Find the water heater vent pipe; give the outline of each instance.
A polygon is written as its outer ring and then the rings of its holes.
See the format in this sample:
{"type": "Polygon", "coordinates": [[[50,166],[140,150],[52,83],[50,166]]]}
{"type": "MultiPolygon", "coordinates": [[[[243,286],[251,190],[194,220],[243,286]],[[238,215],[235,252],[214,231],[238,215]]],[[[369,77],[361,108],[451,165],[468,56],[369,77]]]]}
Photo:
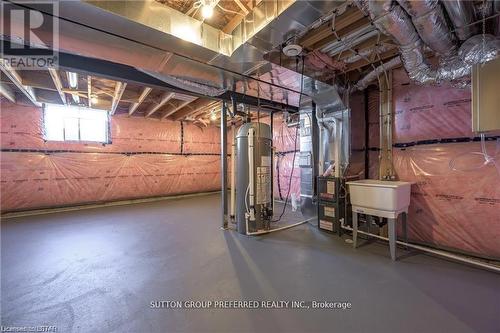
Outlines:
{"type": "Polygon", "coordinates": [[[254,196],[254,128],[250,128],[248,134],[248,152],[249,156],[248,160],[249,166],[249,203],[250,207],[249,218],[250,221],[255,221],[255,217],[254,196]]]}

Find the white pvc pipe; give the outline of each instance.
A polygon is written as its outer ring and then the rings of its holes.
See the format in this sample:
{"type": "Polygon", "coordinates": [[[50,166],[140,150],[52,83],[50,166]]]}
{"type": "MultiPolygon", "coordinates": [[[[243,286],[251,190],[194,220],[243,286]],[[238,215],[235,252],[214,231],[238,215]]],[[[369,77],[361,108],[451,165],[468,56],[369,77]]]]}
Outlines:
{"type": "Polygon", "coordinates": [[[236,143],[236,129],[233,123],[232,133],[233,135],[231,151],[231,181],[230,179],[231,185],[231,190],[230,211],[230,217],[234,219],[235,215],[235,197],[236,193],[235,189],[236,169],[235,165],[236,163],[236,151],[235,147],[236,143]]]}
{"type": "MultiPolygon", "coordinates": [[[[444,251],[436,250],[426,247],[404,242],[400,241],[396,241],[397,244],[416,249],[422,251],[430,253],[450,259],[463,262],[469,264],[473,265],[496,272],[496,273],[500,273],[500,267],[487,264],[482,262],[457,255],[444,251]]],[[[379,239],[387,241],[389,240],[388,238],[374,234],[358,230],[358,233],[373,237],[379,239]]],[[[343,229],[352,231],[353,229],[349,227],[342,224],[343,229]]]]}
{"type": "Polygon", "coordinates": [[[249,158],[248,156],[249,174],[249,195],[250,215],[250,221],[255,221],[255,217],[254,196],[254,129],[250,127],[248,134],[248,152],[249,158]]]}

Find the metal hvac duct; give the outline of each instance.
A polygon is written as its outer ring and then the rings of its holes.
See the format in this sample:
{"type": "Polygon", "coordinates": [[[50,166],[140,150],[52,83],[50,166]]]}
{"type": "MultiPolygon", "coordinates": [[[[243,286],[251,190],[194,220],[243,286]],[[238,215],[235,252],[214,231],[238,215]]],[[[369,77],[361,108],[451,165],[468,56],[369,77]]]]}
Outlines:
{"type": "MultiPolygon", "coordinates": [[[[428,83],[435,82],[436,78],[436,74],[425,60],[423,44],[410,19],[404,10],[398,5],[388,0],[383,1],[369,1],[367,8],[369,14],[372,19],[375,26],[383,33],[392,37],[399,46],[402,62],[408,73],[409,77],[413,80],[423,84],[428,83]]],[[[362,7],[367,5],[359,2],[357,4],[362,7]]]]}
{"type": "MultiPolygon", "coordinates": [[[[401,60],[410,78],[417,83],[424,84],[440,83],[444,81],[464,84],[462,77],[467,83],[471,65],[488,61],[497,57],[500,51],[499,42],[494,36],[486,35],[479,38],[473,36],[463,43],[457,53],[449,30],[444,29],[445,25],[444,18],[434,1],[410,1],[399,0],[413,16],[418,25],[422,25],[419,32],[435,52],[443,54],[438,67],[434,69],[425,61],[424,44],[410,18],[402,7],[391,1],[373,1],[355,0],[358,7],[368,13],[372,19],[375,26],[382,32],[392,37],[399,46],[401,53],[401,60]],[[449,53],[438,44],[443,43],[451,47],[449,53]]],[[[360,81],[357,86],[361,89],[378,76],[384,70],[385,66],[376,69],[360,81]]],[[[465,15],[460,20],[468,20],[474,13],[462,13],[469,10],[467,5],[463,6],[454,1],[450,7],[457,11],[457,15],[465,15]]],[[[389,65],[394,65],[398,62],[395,61],[389,65]]],[[[461,29],[463,34],[467,29],[461,29]]]]}
{"type": "Polygon", "coordinates": [[[453,34],[451,32],[446,22],[443,11],[437,0],[423,0],[419,1],[403,0],[396,0],[406,11],[411,17],[414,25],[420,37],[426,45],[438,54],[448,56],[456,53],[457,49],[453,34]]]}
{"type": "Polygon", "coordinates": [[[455,29],[455,33],[459,39],[459,40],[463,41],[467,39],[473,35],[479,32],[476,25],[468,25],[475,21],[474,12],[474,6],[473,1],[463,0],[446,0],[441,2],[445,8],[448,14],[448,16],[452,22],[455,29]]]}
{"type": "MultiPolygon", "coordinates": [[[[62,52],[109,61],[134,67],[158,78],[172,83],[194,92],[211,96],[227,90],[287,105],[297,106],[299,99],[301,75],[293,70],[271,63],[264,59],[264,54],[283,42],[283,37],[292,29],[302,30],[339,5],[340,1],[301,1],[285,0],[261,1],[252,10],[237,31],[221,35],[199,22],[193,22],[182,13],[173,13],[171,9],[153,0],[137,1],[105,1],[101,2],[63,1],[57,2],[59,7],[59,48],[62,52]],[[194,42],[185,41],[175,36],[183,37],[194,42]],[[229,46],[226,36],[232,40],[229,46]],[[182,29],[190,30],[183,35],[182,29]]],[[[11,34],[5,38],[22,42],[24,34],[23,22],[10,22],[11,34]]],[[[44,11],[35,2],[23,6],[44,11]]],[[[311,87],[321,86],[328,87],[327,83],[315,82],[311,87]]],[[[306,87],[302,92],[309,96],[315,93],[306,87]]],[[[51,34],[42,26],[36,33],[51,34]]],[[[43,13],[44,17],[50,18],[51,13],[43,13]]]]}
{"type": "Polygon", "coordinates": [[[399,57],[395,57],[389,61],[379,66],[369,73],[364,77],[356,83],[355,88],[359,90],[362,90],[366,88],[371,82],[375,80],[386,71],[388,71],[401,65],[401,60],[399,57]]]}

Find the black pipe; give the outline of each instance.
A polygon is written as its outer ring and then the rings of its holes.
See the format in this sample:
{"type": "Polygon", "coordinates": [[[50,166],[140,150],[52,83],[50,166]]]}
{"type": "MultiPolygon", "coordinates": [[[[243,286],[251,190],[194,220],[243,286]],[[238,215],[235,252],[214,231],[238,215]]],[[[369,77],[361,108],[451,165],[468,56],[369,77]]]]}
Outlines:
{"type": "Polygon", "coordinates": [[[221,119],[221,180],[221,190],[222,202],[221,206],[222,220],[222,229],[228,229],[228,221],[227,217],[228,213],[227,196],[227,107],[226,102],[222,102],[221,119]]]}
{"type": "Polygon", "coordinates": [[[363,91],[364,95],[364,107],[365,129],[365,135],[364,152],[365,156],[364,165],[364,175],[365,179],[369,179],[369,109],[368,105],[369,101],[368,88],[363,91]]]}
{"type": "MultiPolygon", "coordinates": [[[[272,158],[270,171],[271,187],[271,198],[274,198],[274,175],[274,171],[272,166],[274,161],[275,155],[273,150],[274,144],[274,134],[273,130],[274,126],[273,127],[274,119],[274,112],[271,112],[270,117],[270,121],[271,141],[271,158],[272,158]]],[[[272,202],[274,202],[274,199],[273,200],[272,202]]]]}

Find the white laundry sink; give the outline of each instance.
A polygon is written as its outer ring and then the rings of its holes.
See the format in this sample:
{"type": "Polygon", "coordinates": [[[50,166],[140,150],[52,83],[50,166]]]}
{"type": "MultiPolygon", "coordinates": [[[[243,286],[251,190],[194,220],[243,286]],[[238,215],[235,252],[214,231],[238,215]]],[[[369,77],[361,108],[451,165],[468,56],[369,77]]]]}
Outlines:
{"type": "Polygon", "coordinates": [[[345,183],[349,185],[350,195],[350,199],[352,206],[361,207],[377,210],[396,212],[407,210],[410,202],[410,191],[412,183],[399,181],[385,181],[369,179],[353,181],[345,183]]]}

